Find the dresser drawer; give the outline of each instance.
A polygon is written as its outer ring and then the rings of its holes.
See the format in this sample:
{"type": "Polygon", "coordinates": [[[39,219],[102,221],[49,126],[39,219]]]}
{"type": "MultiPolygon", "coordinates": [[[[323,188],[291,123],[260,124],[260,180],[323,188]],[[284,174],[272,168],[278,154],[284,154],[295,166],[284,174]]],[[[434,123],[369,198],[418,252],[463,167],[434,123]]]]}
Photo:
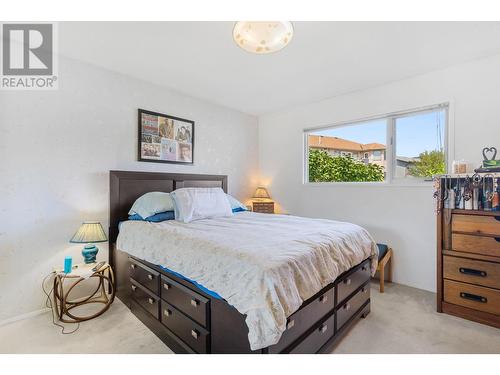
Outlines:
{"type": "Polygon", "coordinates": [[[198,353],[206,353],[207,351],[210,336],[208,331],[187,317],[181,312],[171,305],[162,300],[161,303],[161,322],[185,343],[198,353]]]}
{"type": "Polygon", "coordinates": [[[257,203],[259,202],[255,202],[251,205],[253,206],[253,210],[254,212],[263,213],[274,213],[274,202],[263,202],[257,203]]]}
{"type": "Polygon", "coordinates": [[[159,296],[159,282],[160,274],[148,267],[132,258],[129,258],[129,273],[130,277],[155,294],[159,296]]]}
{"type": "Polygon", "coordinates": [[[444,278],[493,288],[500,289],[500,263],[495,263],[450,256],[443,256],[443,274],[444,278]]]}
{"type": "Polygon", "coordinates": [[[159,298],[141,285],[133,279],[130,279],[131,283],[131,295],[134,300],[157,319],[159,319],[159,309],[160,307],[159,298]]]}
{"type": "Polygon", "coordinates": [[[337,323],[337,331],[346,323],[347,323],[352,316],[369,300],[370,296],[370,287],[369,283],[367,283],[359,289],[358,292],[336,309],[337,323]]]}
{"type": "Polygon", "coordinates": [[[296,312],[291,315],[287,320],[287,327],[278,343],[269,347],[269,354],[278,353],[280,352],[291,344],[323,317],[333,310],[334,306],[334,288],[332,287],[315,298],[296,312]]]}
{"type": "Polygon", "coordinates": [[[188,288],[178,283],[163,275],[161,277],[161,298],[183,312],[198,323],[206,327],[209,321],[208,315],[209,309],[209,299],[206,298],[200,295],[188,288]]]}
{"type": "Polygon", "coordinates": [[[369,280],[370,280],[370,259],[367,259],[360,264],[353,272],[350,272],[342,277],[337,284],[337,304],[339,304],[348,297],[352,293],[369,280]]]}
{"type": "Polygon", "coordinates": [[[456,251],[460,251],[465,252],[476,254],[487,255],[500,257],[500,237],[486,237],[482,236],[453,233],[452,236],[452,249],[456,251]]]}
{"type": "Polygon", "coordinates": [[[335,314],[334,314],[324,322],[319,325],[308,335],[289,352],[292,354],[313,354],[319,351],[320,348],[327,343],[328,340],[333,337],[334,333],[334,326],[335,314]]]}
{"type": "Polygon", "coordinates": [[[500,315],[500,291],[495,289],[468,284],[449,280],[444,280],[444,300],[449,303],[466,307],[497,315],[500,315]]]}
{"type": "Polygon", "coordinates": [[[468,215],[453,214],[452,219],[452,232],[461,232],[475,234],[496,236],[500,237],[500,213],[498,217],[492,216],[468,215]]]}

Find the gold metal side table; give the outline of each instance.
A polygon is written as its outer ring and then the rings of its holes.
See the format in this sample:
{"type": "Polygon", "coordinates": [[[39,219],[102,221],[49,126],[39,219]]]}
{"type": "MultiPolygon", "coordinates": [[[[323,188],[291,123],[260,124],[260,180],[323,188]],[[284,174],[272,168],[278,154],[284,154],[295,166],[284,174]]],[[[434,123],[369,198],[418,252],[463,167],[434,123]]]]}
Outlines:
{"type": "Polygon", "coordinates": [[[62,272],[57,272],[54,281],[54,290],[53,294],[54,302],[54,308],[60,321],[67,323],[77,323],[92,319],[104,313],[109,308],[115,297],[114,280],[114,274],[110,265],[106,263],[98,271],[91,271],[96,264],[79,264],[69,275],[62,272]],[[70,294],[75,287],[83,281],[98,278],[98,284],[95,290],[88,296],[75,299],[70,299],[70,294]],[[74,313],[73,309],[79,306],[94,303],[103,305],[101,309],[91,315],[85,316],[79,316],[74,313]],[[108,291],[105,290],[107,285],[108,291]]]}

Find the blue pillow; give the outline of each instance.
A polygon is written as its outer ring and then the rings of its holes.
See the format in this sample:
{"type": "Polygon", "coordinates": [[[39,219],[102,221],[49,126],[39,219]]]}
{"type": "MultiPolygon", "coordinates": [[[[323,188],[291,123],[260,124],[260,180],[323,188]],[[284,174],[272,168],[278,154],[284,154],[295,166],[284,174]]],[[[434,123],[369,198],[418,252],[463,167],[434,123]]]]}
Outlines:
{"type": "Polygon", "coordinates": [[[248,210],[246,206],[230,195],[228,194],[226,194],[226,195],[231,206],[232,212],[234,213],[238,212],[247,211],[248,210]]]}
{"type": "Polygon", "coordinates": [[[138,214],[134,214],[129,216],[129,220],[138,221],[159,222],[160,222],[168,220],[174,220],[175,216],[173,211],[165,211],[167,212],[163,212],[152,215],[144,219],[138,214]]]}

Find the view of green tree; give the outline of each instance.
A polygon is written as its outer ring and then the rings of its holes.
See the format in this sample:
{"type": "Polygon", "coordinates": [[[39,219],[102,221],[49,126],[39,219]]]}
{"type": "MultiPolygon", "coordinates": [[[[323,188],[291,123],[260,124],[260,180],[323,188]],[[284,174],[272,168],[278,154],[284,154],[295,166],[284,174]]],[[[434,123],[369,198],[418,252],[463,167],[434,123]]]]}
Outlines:
{"type": "Polygon", "coordinates": [[[445,156],[443,151],[433,150],[435,151],[425,151],[419,155],[419,161],[414,162],[413,164],[408,167],[408,172],[411,176],[418,177],[430,177],[434,175],[441,174],[445,174],[445,156]]]}
{"type": "Polygon", "coordinates": [[[373,164],[366,164],[360,161],[354,159],[350,156],[332,156],[325,151],[321,150],[315,150],[311,149],[309,152],[309,182],[379,182],[384,180],[384,171],[381,166],[373,164]]]}

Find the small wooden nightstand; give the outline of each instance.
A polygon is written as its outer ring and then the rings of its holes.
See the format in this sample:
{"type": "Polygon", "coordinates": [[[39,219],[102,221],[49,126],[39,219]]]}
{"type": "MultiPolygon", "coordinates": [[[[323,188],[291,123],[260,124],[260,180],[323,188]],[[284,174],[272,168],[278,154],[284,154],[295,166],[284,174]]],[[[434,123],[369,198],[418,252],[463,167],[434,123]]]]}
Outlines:
{"type": "Polygon", "coordinates": [[[110,265],[106,262],[99,270],[91,271],[96,264],[96,263],[77,265],[71,273],[57,272],[54,281],[54,291],[53,295],[54,301],[54,308],[60,321],[67,323],[76,323],[92,319],[102,314],[109,308],[115,297],[114,282],[114,276],[113,271],[110,265]],[[98,285],[91,295],[82,298],[74,299],[69,298],[71,292],[81,281],[98,278],[98,285]],[[101,309],[88,316],[80,316],[70,310],[82,305],[96,303],[103,305],[101,309]],[[108,286],[108,292],[106,292],[106,286],[108,286]]]}
{"type": "Polygon", "coordinates": [[[254,201],[256,202],[252,202],[253,208],[253,212],[264,213],[274,214],[274,203],[273,201],[265,202],[260,202],[254,201]]]}

